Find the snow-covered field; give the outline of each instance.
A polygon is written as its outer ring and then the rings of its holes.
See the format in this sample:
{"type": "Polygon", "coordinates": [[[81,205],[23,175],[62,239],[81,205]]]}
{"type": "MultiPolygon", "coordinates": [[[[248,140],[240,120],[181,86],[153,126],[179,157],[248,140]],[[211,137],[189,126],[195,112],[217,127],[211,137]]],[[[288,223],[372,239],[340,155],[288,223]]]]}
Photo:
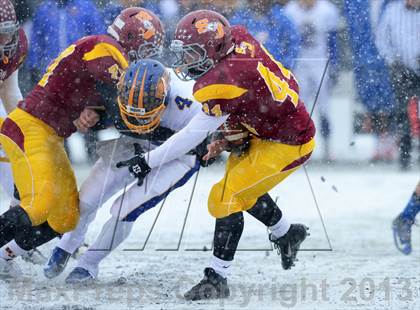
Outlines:
{"type": "MultiPolygon", "coordinates": [[[[41,266],[34,266],[19,260],[27,278],[24,282],[0,283],[0,309],[7,309],[144,309],[342,309],[387,309],[396,310],[420,308],[420,227],[414,227],[413,234],[414,251],[410,257],[403,256],[394,248],[391,231],[391,221],[405,205],[419,177],[418,171],[402,173],[392,166],[316,166],[309,164],[307,170],[319,208],[319,213],[303,168],[272,191],[272,195],[278,199],[278,203],[291,220],[304,223],[310,227],[311,235],[303,245],[304,250],[299,253],[299,261],[291,271],[282,270],[279,257],[271,249],[265,228],[253,219],[247,216],[244,232],[229,282],[232,296],[227,300],[188,302],[181,297],[184,291],[201,279],[203,270],[211,254],[210,250],[214,223],[206,209],[206,198],[211,185],[222,176],[222,166],[200,171],[196,187],[191,199],[194,180],[168,197],[158,217],[160,206],[150,211],[138,220],[135,230],[127,242],[102,263],[97,284],[87,287],[73,287],[64,285],[64,278],[74,264],[74,259],[61,277],[51,281],[44,278],[41,266]]],[[[92,241],[109,215],[106,204],[88,233],[88,243],[92,241]]],[[[76,168],[80,182],[87,175],[88,169],[81,167],[76,168]]],[[[56,241],[40,249],[47,255],[56,241]]],[[[3,209],[6,203],[4,199],[0,202],[3,209]]]]}

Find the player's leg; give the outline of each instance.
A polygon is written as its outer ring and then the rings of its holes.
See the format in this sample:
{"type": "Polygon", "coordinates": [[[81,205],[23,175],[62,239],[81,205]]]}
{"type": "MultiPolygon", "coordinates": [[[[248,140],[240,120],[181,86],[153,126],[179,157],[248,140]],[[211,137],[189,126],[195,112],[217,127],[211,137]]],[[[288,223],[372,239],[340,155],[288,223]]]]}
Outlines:
{"type": "Polygon", "coordinates": [[[411,242],[411,230],[413,223],[414,225],[416,215],[420,212],[420,181],[417,186],[408,203],[402,213],[395,218],[393,222],[393,231],[395,244],[398,250],[407,255],[411,253],[412,249],[411,242]]]}
{"type": "Polygon", "coordinates": [[[188,291],[184,296],[188,300],[194,300],[216,298],[226,298],[231,294],[227,282],[228,270],[232,263],[244,228],[244,221],[243,212],[237,212],[216,220],[213,242],[213,255],[210,261],[209,267],[204,269],[204,279],[188,291]]]}
{"type": "MultiPolygon", "coordinates": [[[[58,236],[60,235],[51,228],[47,222],[37,226],[26,226],[17,232],[14,239],[5,245],[0,249],[0,258],[10,263],[3,266],[9,270],[3,270],[3,275],[7,277],[8,276],[16,277],[16,276],[20,275],[19,268],[14,264],[10,264],[11,260],[18,256],[24,256],[31,252],[39,246],[48,242],[58,236]]],[[[0,274],[2,273],[0,270],[0,274]]]]}
{"type": "Polygon", "coordinates": [[[282,267],[286,270],[291,268],[294,264],[297,253],[301,243],[303,242],[308,234],[307,232],[308,228],[301,224],[290,224],[287,218],[280,209],[268,193],[260,197],[257,201],[257,203],[247,212],[264,224],[270,232],[269,238],[274,244],[274,246],[282,259],[282,267]]]}
{"type": "Polygon", "coordinates": [[[9,251],[5,248],[3,249],[4,246],[8,244],[14,239],[18,232],[23,230],[25,228],[31,226],[31,222],[27,214],[23,209],[19,207],[15,207],[8,210],[0,216],[0,247],[2,247],[0,250],[0,278],[14,278],[18,277],[22,274],[19,267],[12,260],[16,255],[23,254],[26,252],[18,253],[11,252],[9,256],[9,251]]]}
{"type": "Polygon", "coordinates": [[[254,139],[251,143],[249,154],[240,158],[231,155],[227,163],[225,177],[213,187],[209,197],[209,211],[216,219],[216,226],[213,257],[209,268],[205,268],[205,278],[184,295],[189,300],[226,297],[228,293],[226,279],[228,269],[233,261],[233,256],[241,235],[241,211],[248,211],[262,222],[269,227],[272,232],[270,239],[279,249],[282,259],[283,268],[289,269],[296,258],[296,253],[301,243],[306,237],[306,227],[302,225],[290,225],[270,197],[266,193],[289,175],[308,159],[314,147],[314,142],[312,141],[302,146],[291,146],[254,139]],[[229,248],[223,246],[223,242],[229,242],[229,248]],[[288,253],[286,249],[290,249],[292,253],[288,253]],[[226,221],[229,225],[223,225],[226,221]],[[220,243],[220,247],[215,245],[220,243]]]}
{"type": "Polygon", "coordinates": [[[10,160],[12,167],[13,175],[21,200],[20,206],[25,210],[31,221],[33,226],[37,226],[46,222],[58,233],[64,233],[75,228],[78,221],[79,210],[78,205],[78,193],[74,174],[63,145],[63,138],[57,136],[54,130],[43,122],[20,109],[16,109],[6,119],[2,127],[2,135],[0,135],[0,141],[10,160]]]}
{"type": "Polygon", "coordinates": [[[395,97],[397,102],[395,114],[395,124],[397,128],[397,134],[399,141],[399,163],[402,170],[408,169],[411,157],[411,141],[410,128],[407,110],[407,107],[409,99],[413,94],[412,92],[414,85],[412,85],[413,81],[413,75],[403,67],[395,67],[392,76],[395,97]]]}
{"type": "Polygon", "coordinates": [[[175,160],[151,171],[142,186],[133,185],[114,202],[111,209],[112,216],[103,227],[99,236],[79,260],[77,267],[67,278],[65,282],[72,283],[78,283],[87,281],[97,277],[100,262],[104,259],[128,237],[132,229],[134,223],[140,215],[159,204],[168,195],[175,189],[184,185],[199,168],[199,163],[196,161],[195,156],[186,156],[181,160],[175,160]]]}
{"type": "MultiPolygon", "coordinates": [[[[103,226],[101,231],[95,241],[79,259],[76,267],[69,275],[66,279],[66,283],[73,284],[87,282],[97,278],[99,271],[99,264],[104,259],[128,237],[131,233],[134,222],[121,221],[116,217],[111,217],[103,226]]],[[[137,185],[133,185],[133,187],[137,185]]]]}
{"type": "MultiPolygon", "coordinates": [[[[66,232],[74,228],[78,220],[78,195],[75,178],[63,146],[63,139],[57,136],[53,130],[44,123],[20,109],[16,109],[11,113],[2,126],[0,141],[11,163],[14,179],[20,195],[21,203],[17,209],[22,209],[29,219],[28,229],[32,226],[38,226],[47,222],[50,228],[59,234],[66,232]]],[[[7,237],[7,242],[17,238],[17,230],[7,237]]],[[[5,242],[1,242],[0,246],[4,246],[5,242]]],[[[7,227],[2,227],[7,230],[7,227]]]]}
{"type": "Polygon", "coordinates": [[[79,195],[80,220],[77,226],[74,230],[63,235],[58,244],[53,250],[44,270],[45,277],[52,278],[57,276],[63,272],[71,255],[84,243],[85,237],[89,226],[95,218],[98,209],[115,194],[124,187],[125,181],[129,176],[128,170],[124,169],[118,169],[113,167],[107,162],[100,158],[95,164],[86,180],[82,184],[79,195]]]}
{"type": "Polygon", "coordinates": [[[8,210],[0,216],[0,247],[2,247],[9,242],[14,239],[17,233],[26,227],[31,225],[31,221],[27,213],[20,207],[15,207],[8,210]]]}

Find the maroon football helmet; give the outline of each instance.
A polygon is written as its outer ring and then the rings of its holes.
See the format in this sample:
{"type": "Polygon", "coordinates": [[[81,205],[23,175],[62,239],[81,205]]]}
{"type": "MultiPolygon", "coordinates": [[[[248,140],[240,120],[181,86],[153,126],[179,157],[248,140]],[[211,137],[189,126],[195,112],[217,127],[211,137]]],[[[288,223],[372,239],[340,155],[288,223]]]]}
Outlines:
{"type": "Polygon", "coordinates": [[[158,56],[162,53],[164,38],[164,28],[160,19],[152,12],[143,8],[135,7],[131,7],[122,11],[108,28],[108,33],[118,41],[124,49],[131,60],[136,59],[148,58],[158,56]]]}
{"type": "Polygon", "coordinates": [[[10,58],[14,55],[17,49],[18,44],[19,30],[19,25],[17,22],[15,11],[13,5],[10,0],[0,0],[0,56],[3,62],[8,62],[10,58]]]}
{"type": "Polygon", "coordinates": [[[212,68],[223,58],[229,54],[234,50],[234,45],[228,20],[220,14],[216,12],[208,10],[198,10],[188,14],[180,20],[177,26],[174,39],[171,44],[170,49],[176,54],[177,59],[173,66],[175,72],[180,79],[185,80],[196,79],[208,72],[212,68]]]}

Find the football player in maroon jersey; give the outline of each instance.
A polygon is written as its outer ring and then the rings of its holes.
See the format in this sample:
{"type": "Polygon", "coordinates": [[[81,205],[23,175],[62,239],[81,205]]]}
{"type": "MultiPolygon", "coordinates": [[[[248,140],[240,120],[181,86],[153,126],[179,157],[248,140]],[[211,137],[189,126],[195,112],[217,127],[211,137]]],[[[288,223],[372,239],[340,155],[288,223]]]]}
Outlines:
{"type": "MultiPolygon", "coordinates": [[[[0,127],[3,120],[6,116],[3,112],[10,113],[17,105],[18,101],[22,99],[22,95],[18,83],[18,70],[25,60],[28,50],[28,42],[24,31],[19,25],[17,21],[15,11],[12,3],[8,0],[0,0],[0,98],[4,108],[0,108],[0,127]]],[[[14,189],[12,174],[10,166],[0,147],[0,184],[9,197],[13,199],[14,189]]],[[[16,203],[16,201],[12,201],[12,205],[16,203]]]]}
{"type": "Polygon", "coordinates": [[[11,163],[14,179],[21,198],[21,204],[0,216],[0,275],[13,276],[19,273],[11,259],[43,244],[59,235],[74,229],[79,220],[79,202],[76,182],[73,171],[64,149],[64,140],[77,130],[79,116],[88,107],[100,107],[103,100],[103,95],[112,91],[117,97],[117,85],[121,72],[128,67],[128,58],[149,57],[161,51],[164,38],[164,33],[162,24],[158,17],[148,10],[133,7],[123,10],[110,27],[107,35],[96,35],[83,38],[68,47],[53,61],[40,81],[23,101],[5,119],[1,128],[0,141],[11,163]]]}
{"type": "MultiPolygon", "coordinates": [[[[246,130],[249,134],[248,149],[240,155],[233,153],[229,157],[224,178],[212,187],[208,201],[209,212],[216,218],[213,257],[202,281],[184,295],[190,300],[228,297],[229,293],[227,281],[228,268],[232,263],[244,226],[243,211],[247,211],[269,228],[271,241],[281,256],[283,269],[290,269],[296,260],[297,251],[307,235],[307,228],[301,224],[291,224],[267,193],[309,159],[315,146],[314,138],[315,126],[299,96],[299,87],[294,75],[278,61],[242,26],[231,27],[224,16],[212,11],[200,10],[189,13],[179,21],[171,48],[179,57],[174,66],[175,71],[182,80],[195,80],[194,98],[202,104],[202,113],[195,116],[187,126],[158,148],[133,159],[133,166],[140,167],[136,172],[138,178],[143,178],[148,170],[187,152],[201,142],[209,132],[213,132],[228,120],[239,132],[238,136],[242,139],[246,130]]],[[[220,152],[220,142],[209,146],[208,158],[220,152]]]]}

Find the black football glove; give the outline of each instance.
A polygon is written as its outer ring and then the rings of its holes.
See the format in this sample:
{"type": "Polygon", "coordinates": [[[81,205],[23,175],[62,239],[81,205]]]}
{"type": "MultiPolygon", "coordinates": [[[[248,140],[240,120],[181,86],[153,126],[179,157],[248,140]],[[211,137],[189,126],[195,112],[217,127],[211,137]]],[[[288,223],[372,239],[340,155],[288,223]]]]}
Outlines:
{"type": "Polygon", "coordinates": [[[138,179],[137,185],[140,186],[142,185],[145,178],[151,170],[145,159],[145,157],[143,151],[141,147],[138,143],[134,143],[135,155],[135,156],[128,160],[119,162],[116,165],[117,169],[118,168],[128,167],[128,169],[133,176],[138,179]]]}

